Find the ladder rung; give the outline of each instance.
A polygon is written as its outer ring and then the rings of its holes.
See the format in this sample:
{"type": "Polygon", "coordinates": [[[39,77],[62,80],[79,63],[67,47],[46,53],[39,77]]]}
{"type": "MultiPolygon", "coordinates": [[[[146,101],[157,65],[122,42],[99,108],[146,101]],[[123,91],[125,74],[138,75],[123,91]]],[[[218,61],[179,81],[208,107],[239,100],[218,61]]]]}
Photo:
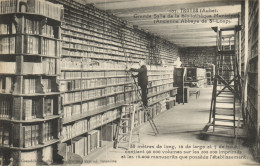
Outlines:
{"type": "Polygon", "coordinates": [[[227,119],[215,118],[215,121],[221,121],[230,122],[239,121],[237,120],[231,119],[227,119]]]}
{"type": "Polygon", "coordinates": [[[216,109],[222,109],[229,110],[233,110],[233,108],[229,108],[221,107],[216,107],[216,109]]]}
{"type": "Polygon", "coordinates": [[[234,101],[229,102],[227,101],[216,101],[216,103],[234,103],[234,101]]]}
{"type": "Polygon", "coordinates": [[[232,91],[225,91],[217,90],[218,92],[222,92],[226,93],[229,92],[230,93],[231,92],[232,94],[232,91]]]}
{"type": "Polygon", "coordinates": [[[216,96],[216,97],[229,98],[233,98],[235,97],[231,95],[229,96],[216,96]]]}
{"type": "Polygon", "coordinates": [[[215,115],[228,116],[234,116],[234,114],[231,114],[219,113],[216,112],[215,115]]]}
{"type": "MultiPolygon", "coordinates": [[[[224,125],[215,125],[215,127],[220,128],[229,128],[233,129],[234,127],[235,126],[224,125]]],[[[244,128],[241,126],[237,127],[236,125],[235,128],[244,128]]]]}
{"type": "Polygon", "coordinates": [[[131,118],[121,118],[121,120],[129,120],[131,118]]]}

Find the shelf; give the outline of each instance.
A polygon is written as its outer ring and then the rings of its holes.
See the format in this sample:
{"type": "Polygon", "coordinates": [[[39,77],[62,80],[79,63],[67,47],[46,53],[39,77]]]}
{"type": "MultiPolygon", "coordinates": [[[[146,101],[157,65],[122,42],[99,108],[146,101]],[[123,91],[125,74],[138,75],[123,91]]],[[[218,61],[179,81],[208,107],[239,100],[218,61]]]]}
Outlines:
{"type": "Polygon", "coordinates": [[[48,96],[55,95],[59,95],[62,93],[60,92],[49,92],[45,93],[40,93],[26,94],[18,94],[12,93],[13,96],[22,96],[26,97],[39,96],[48,96]]]}
{"type": "Polygon", "coordinates": [[[154,105],[155,104],[167,98],[160,98],[150,103],[148,103],[148,106],[154,105]]]}
{"type": "Polygon", "coordinates": [[[60,57],[55,56],[51,56],[39,54],[29,54],[25,53],[17,54],[19,53],[16,53],[12,54],[0,54],[0,56],[36,56],[50,58],[60,59],[60,57]]]}
{"type": "Polygon", "coordinates": [[[63,41],[60,39],[56,38],[43,35],[39,34],[35,34],[21,33],[17,33],[13,34],[0,34],[0,38],[3,37],[18,36],[34,36],[41,37],[52,40],[59,41],[63,41]]]}
{"type": "Polygon", "coordinates": [[[58,25],[62,24],[61,23],[61,22],[61,20],[59,20],[46,16],[41,14],[33,13],[25,12],[27,13],[21,12],[15,12],[13,13],[8,13],[0,14],[0,17],[4,17],[14,15],[19,15],[30,16],[38,19],[39,20],[45,18],[49,19],[50,20],[51,20],[61,24],[59,24],[58,25]]]}
{"type": "Polygon", "coordinates": [[[130,82],[125,82],[127,83],[122,83],[112,84],[104,85],[95,87],[91,87],[83,89],[77,89],[68,91],[64,91],[61,93],[68,93],[72,92],[83,91],[95,89],[99,89],[113,86],[118,86],[128,84],[130,84],[130,82]]]}
{"type": "Polygon", "coordinates": [[[62,104],[64,105],[69,105],[77,103],[86,102],[84,101],[89,101],[97,99],[104,98],[110,96],[112,96],[116,94],[121,94],[125,92],[123,91],[121,92],[115,92],[117,93],[114,92],[110,94],[105,95],[97,97],[95,97],[87,99],[82,99],[77,101],[73,101],[65,103],[62,104]]]}
{"type": "Polygon", "coordinates": [[[61,81],[65,81],[78,80],[82,80],[95,79],[99,79],[114,78],[126,78],[129,76],[125,75],[120,75],[116,76],[109,76],[95,77],[91,77],[77,78],[72,78],[62,79],[58,79],[61,81]]]}
{"type": "Polygon", "coordinates": [[[81,114],[76,117],[66,118],[64,118],[63,123],[64,124],[66,124],[74,122],[78,120],[80,120],[94,115],[102,113],[108,111],[112,109],[114,109],[123,105],[127,103],[124,102],[120,102],[120,103],[110,105],[101,107],[102,108],[98,108],[94,110],[86,112],[86,113],[81,114]]]}
{"type": "Polygon", "coordinates": [[[95,68],[91,69],[82,69],[84,68],[80,69],[63,69],[65,68],[61,69],[61,71],[80,71],[78,72],[83,71],[125,71],[125,69],[110,68],[99,68],[93,69],[95,68]]]}
{"type": "Polygon", "coordinates": [[[47,74],[22,74],[8,73],[0,73],[0,75],[5,75],[20,76],[41,76],[52,77],[56,77],[61,75],[59,74],[55,75],[47,74]]]}
{"type": "Polygon", "coordinates": [[[22,150],[26,151],[29,150],[33,150],[46,147],[47,146],[60,142],[60,140],[58,139],[55,139],[51,140],[42,144],[40,144],[30,147],[25,147],[27,148],[21,147],[12,147],[8,145],[0,145],[0,149],[3,148],[5,148],[15,150],[22,150]]]}
{"type": "Polygon", "coordinates": [[[54,115],[50,116],[46,116],[42,118],[38,118],[25,120],[13,120],[9,118],[0,118],[1,121],[5,121],[17,123],[37,123],[51,120],[60,118],[62,116],[58,115],[54,115]]]}
{"type": "Polygon", "coordinates": [[[149,98],[156,96],[160,94],[165,93],[172,90],[177,89],[175,88],[171,88],[166,90],[165,90],[154,93],[150,95],[148,95],[148,99],[149,98]]]}
{"type": "Polygon", "coordinates": [[[95,127],[91,129],[87,129],[89,130],[83,132],[83,133],[78,134],[70,138],[66,138],[60,141],[62,142],[66,142],[73,139],[74,138],[79,137],[77,136],[83,135],[93,130],[106,124],[112,122],[117,119],[121,117],[116,117],[116,118],[106,122],[105,124],[100,124],[95,127]]]}

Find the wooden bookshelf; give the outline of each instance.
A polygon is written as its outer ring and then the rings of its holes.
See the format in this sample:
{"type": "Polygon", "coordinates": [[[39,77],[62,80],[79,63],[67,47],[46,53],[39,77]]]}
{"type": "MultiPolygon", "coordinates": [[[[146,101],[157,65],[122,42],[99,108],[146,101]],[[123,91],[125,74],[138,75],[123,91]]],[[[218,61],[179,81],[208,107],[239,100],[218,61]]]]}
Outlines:
{"type": "MultiPolygon", "coordinates": [[[[249,20],[248,21],[248,50],[250,50],[248,54],[248,57],[249,63],[247,67],[248,69],[248,73],[247,80],[248,78],[247,91],[246,116],[246,121],[249,127],[248,127],[250,131],[250,138],[255,141],[254,142],[253,151],[255,156],[259,159],[260,155],[259,151],[260,147],[259,136],[260,138],[259,127],[259,112],[258,114],[259,108],[259,90],[260,90],[258,81],[259,77],[259,43],[258,38],[259,40],[259,2],[257,1],[250,1],[248,5],[249,5],[248,16],[249,20]]],[[[248,62],[243,62],[242,65],[242,70],[244,65],[248,62]]],[[[243,75],[245,71],[242,71],[243,75]]],[[[243,36],[244,34],[246,32],[243,32],[243,36]]]]}
{"type": "MultiPolygon", "coordinates": [[[[0,42],[3,46],[0,50],[1,63],[0,76],[0,127],[0,135],[1,139],[0,144],[1,152],[1,157],[4,165],[8,165],[12,157],[14,165],[24,165],[25,156],[30,153],[34,153],[36,158],[30,158],[37,163],[44,162],[43,154],[46,149],[53,151],[57,151],[57,144],[60,140],[61,129],[60,94],[58,86],[58,78],[60,74],[59,59],[60,59],[61,25],[61,21],[63,17],[63,7],[46,1],[34,0],[20,1],[12,0],[1,1],[0,16],[0,25],[1,29],[0,42]],[[45,10],[42,6],[46,6],[45,10]]],[[[49,159],[48,163],[56,157],[55,154],[48,154],[49,159]]]]}

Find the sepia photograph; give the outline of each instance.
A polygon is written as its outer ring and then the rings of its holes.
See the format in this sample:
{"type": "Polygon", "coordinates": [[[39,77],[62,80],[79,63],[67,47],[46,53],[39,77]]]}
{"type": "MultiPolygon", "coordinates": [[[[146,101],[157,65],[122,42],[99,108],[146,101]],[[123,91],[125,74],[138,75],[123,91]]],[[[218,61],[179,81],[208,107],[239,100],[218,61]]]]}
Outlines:
{"type": "Polygon", "coordinates": [[[231,166],[260,166],[260,93],[259,73],[260,55],[259,0],[0,0],[0,166],[40,166],[44,165],[73,166],[231,166]]]}

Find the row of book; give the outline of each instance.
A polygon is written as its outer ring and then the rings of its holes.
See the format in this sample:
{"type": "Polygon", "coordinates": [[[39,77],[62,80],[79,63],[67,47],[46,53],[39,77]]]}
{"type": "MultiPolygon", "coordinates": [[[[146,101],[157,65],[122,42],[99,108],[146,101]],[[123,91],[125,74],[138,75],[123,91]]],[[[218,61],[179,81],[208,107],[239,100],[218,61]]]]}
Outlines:
{"type": "MultiPolygon", "coordinates": [[[[24,78],[23,81],[23,94],[30,94],[39,93],[40,91],[35,89],[39,89],[38,85],[39,86],[37,82],[39,81],[39,78],[24,78]]],[[[45,78],[41,79],[41,82],[42,92],[47,93],[47,92],[51,92],[52,90],[52,80],[50,79],[43,79],[45,78]]]]}
{"type": "Polygon", "coordinates": [[[10,98],[2,97],[0,99],[0,118],[10,118],[11,116],[11,107],[12,103],[10,98]]]}
{"type": "MultiPolygon", "coordinates": [[[[123,77],[123,76],[127,77],[127,75],[126,71],[113,71],[107,70],[109,71],[83,71],[79,72],[75,71],[66,71],[61,72],[61,79],[66,79],[87,78],[100,78],[105,77],[103,78],[110,77],[114,77],[112,76],[119,77],[123,77]]],[[[148,76],[150,81],[156,80],[160,79],[173,78],[173,71],[169,73],[165,71],[166,72],[158,72],[148,71],[148,76]]]]}
{"type": "Polygon", "coordinates": [[[125,53],[124,50],[118,50],[102,49],[87,45],[86,46],[90,48],[88,49],[86,49],[85,45],[76,47],[74,46],[78,44],[71,45],[73,44],[63,43],[63,46],[62,55],[69,56],[87,57],[98,58],[105,58],[109,56],[105,54],[114,55],[116,56],[111,56],[109,57],[114,57],[117,59],[121,59],[126,57],[143,59],[148,56],[148,53],[138,52],[137,52],[133,50],[127,50],[125,53]]]}
{"type": "Polygon", "coordinates": [[[73,124],[69,125],[65,125],[63,126],[62,135],[64,139],[67,139],[75,137],[81,134],[83,134],[90,130],[94,129],[99,126],[103,125],[116,119],[120,116],[120,112],[119,109],[116,109],[105,112],[104,114],[99,114],[92,116],[88,119],[79,120],[73,124]]]}
{"type": "Polygon", "coordinates": [[[148,95],[153,94],[155,94],[168,89],[172,88],[172,83],[170,83],[162,85],[149,88],[148,89],[148,95]]]}
{"type": "Polygon", "coordinates": [[[27,34],[37,34],[37,35],[41,34],[41,35],[49,37],[54,38],[54,27],[50,25],[46,24],[44,24],[41,28],[40,26],[40,21],[33,19],[25,17],[24,20],[24,33],[27,34]],[[41,32],[40,30],[41,29],[41,32]]]}
{"type": "MultiPolygon", "coordinates": [[[[124,52],[124,49],[128,49],[126,51],[128,53],[139,54],[141,53],[136,51],[139,51],[147,53],[148,53],[147,48],[143,46],[144,47],[133,45],[130,44],[132,43],[126,42],[124,48],[120,48],[122,47],[121,41],[118,40],[116,43],[111,40],[107,41],[108,40],[102,40],[102,44],[99,42],[92,41],[87,39],[87,40],[82,39],[82,36],[80,36],[80,38],[71,37],[63,36],[63,41],[66,42],[63,46],[66,47],[80,49],[85,49],[81,47],[83,47],[86,45],[92,48],[93,50],[92,51],[115,54],[122,54],[120,53],[124,52]]],[[[91,51],[92,50],[87,50],[87,51],[91,51]]]]}
{"type": "MultiPolygon", "coordinates": [[[[52,58],[44,58],[42,61],[42,63],[24,62],[22,63],[23,73],[21,74],[36,74],[55,75],[56,73],[56,68],[55,63],[56,65],[56,60],[52,58]]],[[[6,62],[0,61],[0,73],[9,74],[15,74],[17,73],[16,66],[16,62],[6,62]]]]}
{"type": "Polygon", "coordinates": [[[28,79],[30,78],[26,79],[24,77],[23,82],[23,87],[22,91],[23,89],[23,94],[32,94],[36,93],[36,82],[37,80],[33,78],[34,79],[28,79]]]}
{"type": "Polygon", "coordinates": [[[27,148],[28,147],[34,146],[39,144],[39,138],[40,132],[39,134],[40,130],[39,125],[29,125],[27,126],[22,126],[23,134],[23,147],[27,148]]]}
{"type": "MultiPolygon", "coordinates": [[[[40,99],[25,99],[27,98],[22,99],[18,98],[14,98],[13,115],[13,119],[18,120],[29,120],[37,118],[40,118],[48,116],[54,115],[54,105],[53,101],[55,101],[51,98],[44,98],[43,104],[42,102],[40,99]],[[21,112],[21,107],[22,109],[22,115],[21,112]],[[43,110],[41,107],[43,105],[43,110]],[[19,116],[23,115],[22,116],[22,117],[19,116]]],[[[9,115],[10,117],[10,114],[9,115]]]]}
{"type": "Polygon", "coordinates": [[[0,34],[6,35],[9,34],[16,34],[16,28],[14,23],[7,23],[9,24],[5,23],[0,23],[0,34]]]}
{"type": "Polygon", "coordinates": [[[10,143],[10,127],[9,125],[5,123],[1,123],[0,126],[0,145],[9,145],[10,143]]]}
{"type": "Polygon", "coordinates": [[[105,78],[103,79],[97,79],[79,80],[74,80],[64,81],[60,81],[60,91],[64,91],[79,90],[81,89],[82,90],[89,88],[99,88],[105,86],[116,85],[129,83],[126,78],[105,78]]]}
{"type": "Polygon", "coordinates": [[[7,76],[3,77],[0,77],[0,93],[11,93],[13,89],[13,82],[14,84],[13,79],[14,81],[13,77],[7,76]]]}
{"type": "MultiPolygon", "coordinates": [[[[121,40],[120,35],[124,35],[125,39],[128,43],[128,45],[138,48],[146,49],[146,47],[149,43],[145,40],[146,38],[138,36],[134,34],[128,34],[123,31],[119,32],[114,30],[114,28],[104,28],[105,24],[101,29],[99,25],[97,28],[97,25],[93,24],[85,26],[84,23],[82,26],[79,22],[78,24],[77,18],[66,18],[66,20],[73,20],[73,25],[76,25],[72,27],[68,24],[63,31],[64,34],[76,36],[76,37],[81,35],[81,36],[87,40],[93,40],[97,42],[106,43],[108,43],[105,41],[114,41],[110,44],[121,46],[121,40]],[[87,29],[90,31],[83,31],[81,30],[87,29]],[[70,31],[68,30],[66,29],[70,29],[70,31]]],[[[85,20],[88,21],[90,20],[85,20]]]]}
{"type": "MultiPolygon", "coordinates": [[[[31,36],[27,36],[25,40],[25,48],[24,52],[27,54],[39,54],[40,39],[39,37],[31,36]]],[[[41,47],[41,54],[44,55],[51,56],[55,56],[56,54],[56,41],[51,39],[43,39],[41,47]]]]}
{"type": "Polygon", "coordinates": [[[47,79],[43,78],[41,79],[42,89],[44,93],[52,92],[52,79],[47,79]]]}
{"type": "Polygon", "coordinates": [[[42,48],[41,46],[42,50],[42,55],[52,56],[56,56],[56,43],[58,47],[57,41],[48,39],[43,39],[42,48]]]}
{"type": "Polygon", "coordinates": [[[170,97],[170,93],[168,92],[164,93],[163,93],[156,96],[150,97],[148,100],[148,105],[152,105],[155,101],[157,101],[161,99],[162,100],[166,98],[170,97]]]}
{"type": "Polygon", "coordinates": [[[108,96],[106,95],[111,95],[111,96],[115,94],[116,93],[122,93],[124,96],[124,87],[122,86],[119,86],[115,87],[111,87],[96,89],[86,91],[78,92],[73,92],[62,94],[63,98],[63,104],[68,104],[72,102],[78,102],[91,99],[91,100],[95,99],[95,100],[103,96],[106,97],[108,96]]]}
{"type": "Polygon", "coordinates": [[[92,101],[94,100],[88,101],[86,101],[81,104],[65,105],[63,111],[64,111],[63,115],[64,119],[69,119],[73,117],[77,117],[83,114],[85,115],[89,112],[95,111],[96,109],[101,107],[104,106],[108,106],[112,104],[118,103],[122,103],[122,102],[124,99],[124,95],[122,94],[117,94],[117,95],[106,98],[99,99],[92,101]]]}
{"type": "Polygon", "coordinates": [[[61,69],[67,70],[70,69],[79,69],[86,70],[91,69],[89,70],[96,69],[114,69],[121,70],[119,69],[125,70],[126,66],[124,63],[114,62],[110,60],[111,61],[105,60],[100,60],[98,61],[92,60],[89,58],[83,58],[65,57],[67,58],[62,58],[61,61],[60,66],[61,64],[61,69]]]}
{"type": "Polygon", "coordinates": [[[16,49],[15,46],[16,48],[15,41],[15,37],[1,37],[0,40],[0,54],[14,54],[16,49]]]}
{"type": "Polygon", "coordinates": [[[19,11],[23,12],[27,12],[32,13],[43,15],[57,20],[61,20],[63,17],[64,10],[62,5],[52,3],[47,1],[39,0],[27,0],[27,2],[25,6],[23,3],[20,3],[25,1],[15,0],[2,0],[0,3],[0,14],[13,13],[19,12],[19,11]]]}
{"type": "Polygon", "coordinates": [[[71,152],[79,155],[83,157],[89,154],[93,151],[101,146],[100,139],[100,130],[93,130],[89,132],[88,131],[87,135],[74,138],[72,141],[72,143],[67,145],[67,152],[71,152]]]}
{"type": "Polygon", "coordinates": [[[39,37],[31,36],[27,36],[25,39],[24,49],[24,53],[29,54],[39,54],[39,47],[40,41],[39,43],[40,38],[39,37]]]}

